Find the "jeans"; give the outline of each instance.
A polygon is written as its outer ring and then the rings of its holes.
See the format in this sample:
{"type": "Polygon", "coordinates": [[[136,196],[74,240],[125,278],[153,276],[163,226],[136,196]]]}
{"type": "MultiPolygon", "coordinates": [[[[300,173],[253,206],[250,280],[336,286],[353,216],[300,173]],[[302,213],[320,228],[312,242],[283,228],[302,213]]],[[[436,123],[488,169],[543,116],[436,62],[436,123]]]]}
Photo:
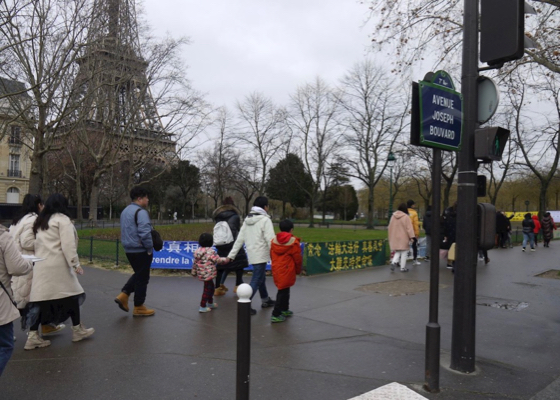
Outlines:
{"type": "Polygon", "coordinates": [[[530,241],[530,245],[532,249],[535,247],[534,234],[533,232],[527,233],[523,232],[523,240],[522,247],[525,248],[527,244],[528,241],[530,241]]]}
{"type": "Polygon", "coordinates": [[[11,357],[14,347],[13,322],[8,323],[0,326],[0,377],[4,370],[4,369],[8,362],[11,357]]]}
{"type": "Polygon", "coordinates": [[[276,317],[280,316],[283,311],[287,311],[289,310],[290,288],[288,287],[289,288],[279,289],[278,291],[276,299],[276,303],[272,313],[272,315],[276,317]]]}
{"type": "Polygon", "coordinates": [[[139,253],[126,253],[127,258],[132,266],[134,273],[123,287],[122,292],[128,295],[135,292],[134,299],[134,306],[138,307],[144,304],[146,298],[147,288],[150,277],[151,265],[153,257],[153,253],[149,255],[146,251],[139,253]]]}
{"type": "Polygon", "coordinates": [[[431,234],[426,234],[426,257],[431,257],[431,242],[432,242],[431,238],[431,234]]]}
{"type": "Polygon", "coordinates": [[[413,260],[417,260],[418,250],[418,239],[414,237],[412,245],[413,255],[413,260]]]}
{"type": "Polygon", "coordinates": [[[267,263],[260,263],[258,264],[253,264],[253,272],[251,280],[250,285],[253,291],[251,298],[252,299],[255,295],[258,289],[261,299],[264,301],[268,300],[269,296],[267,291],[265,279],[266,279],[266,267],[267,263]]]}

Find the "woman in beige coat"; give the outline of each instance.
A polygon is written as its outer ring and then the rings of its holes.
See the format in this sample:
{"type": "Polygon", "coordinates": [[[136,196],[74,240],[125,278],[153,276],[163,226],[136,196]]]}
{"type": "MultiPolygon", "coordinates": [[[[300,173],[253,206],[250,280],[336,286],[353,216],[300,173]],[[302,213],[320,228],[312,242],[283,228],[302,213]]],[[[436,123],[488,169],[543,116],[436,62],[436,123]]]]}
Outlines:
{"type": "Polygon", "coordinates": [[[69,217],[67,208],[68,202],[64,196],[58,193],[50,196],[45,203],[45,206],[34,223],[33,230],[36,234],[35,249],[35,256],[44,259],[35,263],[30,299],[35,313],[29,312],[28,323],[31,327],[29,332],[36,332],[39,323],[62,323],[71,317],[73,336],[72,341],[76,342],[91,336],[94,332],[93,328],[86,329],[81,323],[80,314],[80,306],[85,299],[85,293],[77,278],[84,272],[80,264],[77,252],[78,238],[73,224],[69,217]],[[37,318],[39,309],[41,318],[37,318]]]}
{"type": "Polygon", "coordinates": [[[415,237],[414,229],[410,218],[407,212],[407,206],[405,203],[401,203],[398,208],[398,209],[392,216],[388,228],[389,243],[391,251],[394,251],[394,255],[391,264],[391,270],[394,270],[396,264],[400,263],[400,268],[401,272],[407,272],[406,263],[408,253],[411,240],[415,237]]]}
{"type": "MultiPolygon", "coordinates": [[[[9,230],[20,253],[24,255],[34,255],[35,235],[33,231],[33,225],[39,213],[43,208],[43,202],[40,195],[28,194],[24,198],[19,212],[13,219],[9,230]]],[[[14,299],[21,314],[24,318],[27,313],[33,275],[33,272],[22,276],[13,276],[11,284],[14,296],[14,299]]],[[[61,324],[59,325],[43,325],[41,328],[41,336],[49,336],[63,329],[65,325],[61,324]]],[[[32,339],[27,342],[25,346],[26,351],[39,347],[44,347],[49,344],[45,341],[32,339]]]]}

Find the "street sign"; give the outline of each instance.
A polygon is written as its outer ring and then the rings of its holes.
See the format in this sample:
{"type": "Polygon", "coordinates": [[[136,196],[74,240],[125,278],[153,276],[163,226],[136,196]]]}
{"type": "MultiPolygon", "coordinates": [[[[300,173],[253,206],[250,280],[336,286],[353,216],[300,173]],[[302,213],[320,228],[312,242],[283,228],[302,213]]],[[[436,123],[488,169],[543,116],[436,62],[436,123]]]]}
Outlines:
{"type": "Polygon", "coordinates": [[[419,145],[429,147],[434,147],[454,151],[459,151],[461,147],[462,127],[462,95],[454,90],[455,89],[452,81],[448,74],[443,71],[439,71],[432,75],[431,81],[422,81],[418,82],[419,92],[420,125],[419,134],[419,145]]]}

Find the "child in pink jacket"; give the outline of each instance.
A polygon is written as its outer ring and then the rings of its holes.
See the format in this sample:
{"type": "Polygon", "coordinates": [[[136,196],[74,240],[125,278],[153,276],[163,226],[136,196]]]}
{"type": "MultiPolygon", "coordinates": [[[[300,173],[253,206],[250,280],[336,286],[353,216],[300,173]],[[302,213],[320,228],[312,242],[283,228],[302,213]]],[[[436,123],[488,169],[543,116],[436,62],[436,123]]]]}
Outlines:
{"type": "Polygon", "coordinates": [[[199,247],[195,252],[193,266],[191,272],[192,276],[198,276],[198,279],[204,282],[204,287],[199,310],[200,313],[206,313],[217,307],[217,303],[213,303],[214,288],[214,279],[217,274],[216,264],[222,264],[226,263],[226,259],[218,256],[217,252],[212,248],[213,242],[213,236],[208,233],[203,233],[199,239],[199,247]]]}

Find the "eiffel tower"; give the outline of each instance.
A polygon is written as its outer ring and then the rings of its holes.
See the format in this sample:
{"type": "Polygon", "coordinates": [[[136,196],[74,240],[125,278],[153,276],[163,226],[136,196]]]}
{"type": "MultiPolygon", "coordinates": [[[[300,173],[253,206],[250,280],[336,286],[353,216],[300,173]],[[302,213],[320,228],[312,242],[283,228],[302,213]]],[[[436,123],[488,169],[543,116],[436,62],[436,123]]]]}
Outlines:
{"type": "MultiPolygon", "coordinates": [[[[106,147],[108,152],[118,149],[119,156],[123,161],[128,160],[133,172],[137,165],[150,160],[165,164],[175,157],[175,145],[172,135],[164,129],[150,90],[147,74],[148,63],[141,56],[135,7],[135,0],[94,0],[91,22],[83,56],[78,60],[79,70],[74,85],[73,95],[76,112],[72,115],[73,123],[90,136],[104,137],[98,144],[106,147]]],[[[96,140],[88,139],[92,144],[96,140]]]]}

